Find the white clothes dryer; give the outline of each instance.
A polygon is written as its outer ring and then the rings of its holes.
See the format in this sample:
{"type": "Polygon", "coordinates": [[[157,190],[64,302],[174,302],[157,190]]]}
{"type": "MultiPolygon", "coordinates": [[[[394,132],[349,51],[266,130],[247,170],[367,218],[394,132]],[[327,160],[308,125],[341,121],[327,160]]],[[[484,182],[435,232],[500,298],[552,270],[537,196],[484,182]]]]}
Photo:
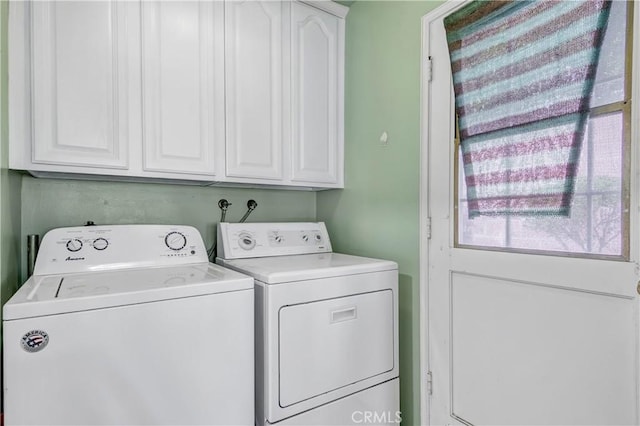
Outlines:
{"type": "Polygon", "coordinates": [[[399,411],[398,349],[397,266],[396,262],[333,253],[329,237],[324,223],[220,223],[218,229],[219,264],[255,278],[256,388],[256,425],[303,425],[398,424],[401,418],[399,411]]]}
{"type": "Polygon", "coordinates": [[[4,389],[5,425],[30,424],[182,424],[253,425],[254,390],[253,279],[210,263],[201,236],[195,228],[184,226],[144,225],[60,228],[48,232],[43,239],[33,275],[3,307],[4,389]]]}

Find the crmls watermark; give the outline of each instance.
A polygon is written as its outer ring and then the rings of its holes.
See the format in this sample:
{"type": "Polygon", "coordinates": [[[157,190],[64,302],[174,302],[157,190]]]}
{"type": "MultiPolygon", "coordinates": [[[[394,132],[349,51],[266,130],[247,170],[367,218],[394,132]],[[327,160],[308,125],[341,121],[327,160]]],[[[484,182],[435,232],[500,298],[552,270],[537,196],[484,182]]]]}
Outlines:
{"type": "Polygon", "coordinates": [[[402,420],[401,413],[400,411],[393,412],[389,411],[377,412],[379,411],[354,411],[351,416],[351,419],[354,424],[388,424],[393,423],[400,424],[402,420]]]}

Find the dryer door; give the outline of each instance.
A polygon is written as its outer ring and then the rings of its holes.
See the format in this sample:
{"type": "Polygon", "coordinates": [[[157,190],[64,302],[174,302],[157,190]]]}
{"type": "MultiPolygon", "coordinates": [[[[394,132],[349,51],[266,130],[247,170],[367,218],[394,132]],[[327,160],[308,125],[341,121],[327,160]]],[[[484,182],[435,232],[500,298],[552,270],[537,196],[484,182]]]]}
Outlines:
{"type": "Polygon", "coordinates": [[[394,308],[392,290],[381,290],[348,296],[286,306],[279,310],[279,406],[286,407],[393,370],[394,366],[394,308]]]}

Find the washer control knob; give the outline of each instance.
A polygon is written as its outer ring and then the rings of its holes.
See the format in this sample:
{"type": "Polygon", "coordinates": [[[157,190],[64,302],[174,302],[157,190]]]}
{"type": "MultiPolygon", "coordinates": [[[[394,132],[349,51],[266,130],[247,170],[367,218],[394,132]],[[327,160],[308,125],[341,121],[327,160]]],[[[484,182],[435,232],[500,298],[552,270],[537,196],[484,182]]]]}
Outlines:
{"type": "Polygon", "coordinates": [[[274,241],[278,244],[282,243],[284,240],[283,236],[279,235],[275,235],[274,237],[274,241]]]}
{"type": "Polygon", "coordinates": [[[307,234],[303,234],[301,238],[302,238],[302,239],[305,243],[309,241],[309,236],[307,234]]]}
{"type": "Polygon", "coordinates": [[[100,251],[105,250],[108,246],[109,245],[108,241],[104,238],[100,237],[101,238],[96,238],[93,242],[93,248],[100,251]]]}
{"type": "Polygon", "coordinates": [[[76,252],[80,250],[83,246],[83,244],[81,240],[76,238],[77,239],[72,239],[68,241],[67,240],[66,246],[67,250],[71,252],[76,252]]]}
{"type": "Polygon", "coordinates": [[[181,233],[176,231],[172,231],[165,236],[165,243],[168,248],[175,251],[178,251],[185,247],[187,243],[186,237],[181,233]]]}
{"type": "Polygon", "coordinates": [[[238,242],[239,246],[244,250],[250,250],[254,248],[256,244],[255,240],[250,234],[246,233],[242,233],[239,237],[238,242]]]}
{"type": "Polygon", "coordinates": [[[316,242],[319,243],[322,241],[322,235],[320,234],[315,234],[315,238],[314,236],[316,242]]]}

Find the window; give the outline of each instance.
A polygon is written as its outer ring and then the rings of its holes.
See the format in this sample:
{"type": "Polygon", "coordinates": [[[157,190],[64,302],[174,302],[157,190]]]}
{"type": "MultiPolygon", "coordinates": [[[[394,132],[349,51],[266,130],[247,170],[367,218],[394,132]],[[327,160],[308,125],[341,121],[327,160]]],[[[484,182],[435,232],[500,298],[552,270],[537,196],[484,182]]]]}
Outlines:
{"type": "Polygon", "coordinates": [[[466,188],[458,156],[456,163],[456,246],[460,247],[520,251],[536,251],[628,259],[629,243],[623,236],[628,235],[629,217],[630,86],[631,21],[633,2],[614,1],[612,7],[607,30],[603,44],[592,98],[590,114],[583,142],[570,217],[552,216],[481,216],[470,219],[467,212],[466,188]]]}

